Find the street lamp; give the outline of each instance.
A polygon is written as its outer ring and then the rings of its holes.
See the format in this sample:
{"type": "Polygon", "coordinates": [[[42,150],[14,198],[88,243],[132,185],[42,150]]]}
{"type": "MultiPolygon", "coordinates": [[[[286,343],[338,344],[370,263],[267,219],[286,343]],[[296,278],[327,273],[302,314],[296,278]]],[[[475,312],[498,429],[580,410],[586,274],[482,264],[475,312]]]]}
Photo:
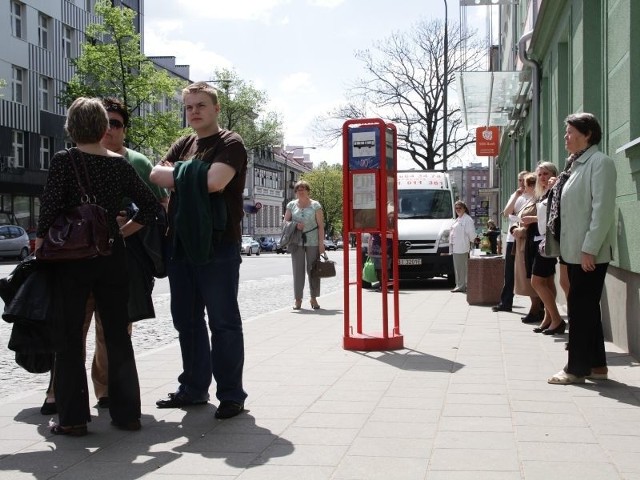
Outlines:
{"type": "Polygon", "coordinates": [[[445,12],[444,35],[444,79],[443,102],[443,108],[444,112],[443,119],[443,166],[448,168],[447,149],[447,125],[448,121],[447,116],[447,108],[448,72],[448,7],[447,0],[444,0],[445,12]]]}

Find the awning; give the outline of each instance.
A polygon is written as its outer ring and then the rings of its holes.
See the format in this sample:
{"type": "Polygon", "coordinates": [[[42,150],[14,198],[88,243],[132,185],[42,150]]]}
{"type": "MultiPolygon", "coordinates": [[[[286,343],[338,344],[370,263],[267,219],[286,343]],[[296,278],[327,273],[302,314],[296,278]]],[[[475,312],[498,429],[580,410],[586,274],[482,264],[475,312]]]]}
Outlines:
{"type": "Polygon", "coordinates": [[[462,72],[458,73],[458,92],[462,115],[467,129],[480,126],[506,126],[517,121],[522,116],[526,116],[526,110],[525,105],[529,102],[527,97],[530,86],[530,74],[528,69],[521,71],[482,71],[462,72]]]}

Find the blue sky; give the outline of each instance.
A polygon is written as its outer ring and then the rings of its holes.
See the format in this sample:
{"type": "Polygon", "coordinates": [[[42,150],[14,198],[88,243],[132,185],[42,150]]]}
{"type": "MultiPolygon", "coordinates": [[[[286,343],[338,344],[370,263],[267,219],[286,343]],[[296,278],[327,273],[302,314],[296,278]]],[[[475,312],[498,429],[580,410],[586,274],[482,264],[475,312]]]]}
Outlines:
{"type": "MultiPolygon", "coordinates": [[[[444,18],[444,2],[440,0],[400,0],[393,2],[378,0],[231,0],[226,2],[206,0],[145,1],[145,55],[175,56],[177,63],[190,65],[191,80],[209,80],[216,68],[234,68],[241,78],[267,93],[270,100],[268,109],[279,113],[284,123],[285,143],[291,145],[318,146],[316,150],[307,150],[315,164],[324,161],[335,163],[342,161],[340,146],[329,148],[316,143],[311,127],[314,118],[345,102],[347,87],[364,73],[363,64],[355,58],[354,51],[371,47],[394,32],[409,30],[419,19],[444,18]]],[[[467,9],[467,23],[475,22],[486,13],[486,7],[467,9]]],[[[458,0],[448,0],[450,20],[457,21],[459,13],[458,0]]]]}

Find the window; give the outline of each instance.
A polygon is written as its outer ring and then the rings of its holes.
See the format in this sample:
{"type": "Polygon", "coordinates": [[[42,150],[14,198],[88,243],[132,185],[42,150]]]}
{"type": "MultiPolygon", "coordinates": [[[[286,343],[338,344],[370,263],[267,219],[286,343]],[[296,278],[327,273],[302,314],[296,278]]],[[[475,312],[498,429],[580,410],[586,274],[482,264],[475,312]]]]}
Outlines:
{"type": "Polygon", "coordinates": [[[12,140],[13,162],[12,168],[24,168],[24,132],[15,130],[12,133],[12,140]]]}
{"type": "Polygon", "coordinates": [[[45,15],[39,12],[38,19],[38,46],[44,49],[48,49],[48,43],[49,45],[48,38],[50,18],[45,15]]]}
{"type": "Polygon", "coordinates": [[[72,58],[72,31],[71,27],[64,25],[62,31],[62,50],[64,58],[72,58]]]}
{"type": "Polygon", "coordinates": [[[92,13],[94,12],[95,0],[85,0],[85,10],[88,12],[92,13]]]}
{"type": "Polygon", "coordinates": [[[23,12],[24,8],[22,4],[16,1],[12,1],[10,6],[11,10],[11,25],[13,37],[14,36],[18,38],[23,38],[23,30],[22,26],[23,22],[23,12]]]}
{"type": "Polygon", "coordinates": [[[40,76],[39,81],[39,90],[40,110],[50,110],[50,95],[51,81],[48,77],[40,76]]]}
{"type": "Polygon", "coordinates": [[[40,138],[40,166],[41,170],[47,170],[50,168],[51,152],[51,146],[52,142],[50,137],[42,136],[40,138]]]}
{"type": "Polygon", "coordinates": [[[12,82],[11,86],[12,90],[12,96],[11,100],[18,103],[23,103],[23,98],[24,84],[23,84],[25,73],[24,69],[14,66],[12,68],[12,82]]]}

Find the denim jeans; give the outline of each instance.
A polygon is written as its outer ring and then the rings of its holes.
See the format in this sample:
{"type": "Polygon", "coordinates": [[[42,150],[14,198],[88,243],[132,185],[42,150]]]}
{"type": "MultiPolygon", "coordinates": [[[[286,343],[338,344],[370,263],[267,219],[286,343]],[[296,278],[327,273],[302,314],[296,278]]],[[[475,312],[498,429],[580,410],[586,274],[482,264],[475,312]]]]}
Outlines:
{"type": "Polygon", "coordinates": [[[217,385],[216,396],[220,401],[227,400],[243,403],[247,395],[242,386],[244,355],[243,329],[237,299],[241,258],[238,243],[223,243],[216,245],[214,259],[205,265],[195,265],[184,259],[171,259],[168,264],[168,272],[171,294],[171,309],[174,326],[178,332],[184,371],[178,376],[179,390],[195,400],[208,399],[208,390],[213,376],[217,385]],[[211,335],[209,339],[205,317],[205,308],[211,335]]]}

